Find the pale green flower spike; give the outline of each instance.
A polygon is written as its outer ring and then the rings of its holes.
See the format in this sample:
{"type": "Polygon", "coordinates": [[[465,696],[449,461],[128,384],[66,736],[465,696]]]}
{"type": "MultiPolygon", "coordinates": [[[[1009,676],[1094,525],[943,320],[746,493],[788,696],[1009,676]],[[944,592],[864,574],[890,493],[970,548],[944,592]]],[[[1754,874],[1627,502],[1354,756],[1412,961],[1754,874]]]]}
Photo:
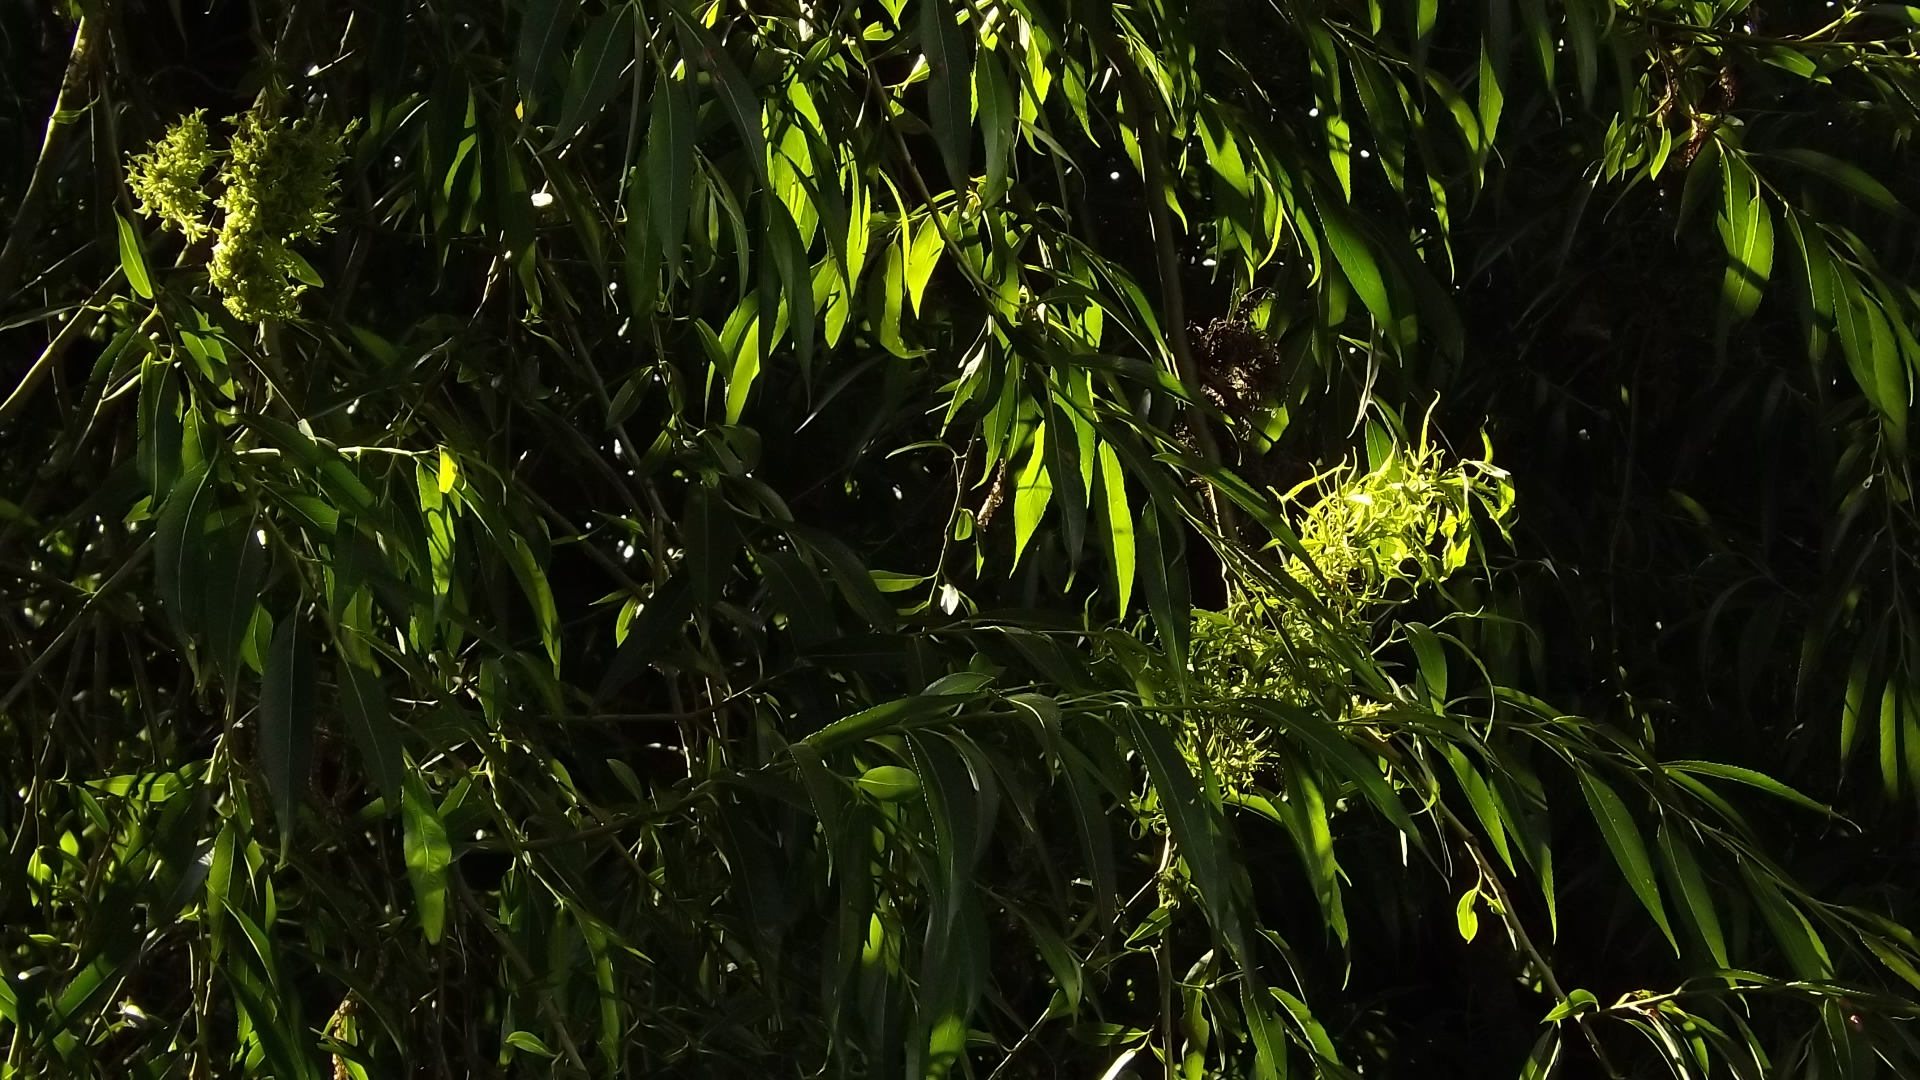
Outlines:
{"type": "Polygon", "coordinates": [[[293,241],[313,238],[330,228],[335,169],[342,156],[343,131],[317,128],[303,119],[288,127],[279,116],[262,118],[256,110],[233,117],[236,128],[220,178],[226,188],[216,202],[225,213],[210,267],[210,280],[223,293],[226,306],[237,317],[248,321],[297,315],[297,298],[307,287],[294,277],[295,260],[286,245],[293,241]]]}
{"type": "Polygon", "coordinates": [[[180,232],[191,244],[210,232],[204,220],[208,199],[201,182],[217,155],[209,148],[203,109],[181,117],[146,153],[131,157],[126,180],[132,193],[139,201],[138,211],[145,216],[158,216],[164,226],[180,232]]]}
{"type": "Polygon", "coordinates": [[[224,188],[213,202],[223,213],[209,267],[209,278],[234,316],[247,321],[297,316],[299,295],[307,288],[294,273],[300,264],[287,245],[330,231],[336,172],[347,132],[300,120],[291,124],[257,109],[231,117],[236,130],[225,153],[210,149],[202,110],[182,117],[145,153],[130,158],[127,181],[143,215],[155,216],[193,242],[215,231],[207,219],[209,199],[202,180],[217,158],[225,158],[217,178],[224,188]]]}

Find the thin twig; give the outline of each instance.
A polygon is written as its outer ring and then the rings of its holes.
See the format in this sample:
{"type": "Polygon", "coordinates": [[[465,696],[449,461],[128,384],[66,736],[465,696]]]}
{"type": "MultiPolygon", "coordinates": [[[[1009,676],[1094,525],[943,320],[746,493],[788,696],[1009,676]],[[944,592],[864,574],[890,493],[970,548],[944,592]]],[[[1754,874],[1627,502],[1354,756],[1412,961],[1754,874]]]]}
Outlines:
{"type": "Polygon", "coordinates": [[[98,319],[92,311],[104,301],[120,281],[122,272],[117,267],[81,308],[73,313],[66,324],[21,377],[14,389],[0,406],[0,425],[23,409],[30,401],[47,374],[73,341],[91,330],[98,319]]]}
{"type": "Polygon", "coordinates": [[[128,558],[100,588],[92,592],[55,639],[28,667],[4,697],[0,697],[0,713],[5,712],[45,669],[58,654],[60,650],[74,638],[83,624],[83,617],[99,599],[119,585],[132,569],[142,562],[153,546],[153,539],[149,536],[128,558]]]}
{"type": "MultiPolygon", "coordinates": [[[[1558,1003],[1564,1006],[1571,1004],[1570,998],[1521,922],[1517,909],[1501,878],[1480,848],[1474,835],[1446,805],[1436,799],[1433,807],[1456,833],[1475,862],[1482,877],[1494,891],[1500,916],[1516,941],[1540,973],[1543,983],[1558,1003]]],[[[1575,1019],[1600,1065],[1615,1080],[1623,1080],[1623,1074],[1612,1063],[1584,1014],[1575,1014],[1575,1019]]]]}
{"type": "Polygon", "coordinates": [[[93,53],[93,40],[87,18],[83,16],[76,23],[67,67],[44,133],[42,147],[27,189],[21,201],[5,243],[0,249],[0,302],[11,300],[15,294],[14,285],[30,248],[36,239],[54,190],[54,163],[62,151],[66,135],[78,117],[74,102],[82,93],[93,53]]]}

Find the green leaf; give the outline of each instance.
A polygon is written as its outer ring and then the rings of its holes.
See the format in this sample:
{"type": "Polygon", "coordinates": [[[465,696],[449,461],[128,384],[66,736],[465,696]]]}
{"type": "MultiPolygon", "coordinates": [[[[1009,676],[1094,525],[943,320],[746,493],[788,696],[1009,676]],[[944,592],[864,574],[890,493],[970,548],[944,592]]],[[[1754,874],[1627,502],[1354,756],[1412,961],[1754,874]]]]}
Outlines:
{"type": "Polygon", "coordinates": [[[138,436],[137,469],[154,495],[154,505],[159,506],[172,490],[180,468],[182,427],[179,415],[180,401],[179,383],[172,364],[153,357],[141,361],[138,436]]]}
{"type": "Polygon", "coordinates": [[[523,1030],[516,1030],[508,1035],[504,1040],[507,1045],[519,1050],[525,1051],[547,1059],[555,1059],[559,1056],[539,1038],[530,1032],[523,1030]]]}
{"type": "Polygon", "coordinates": [[[1014,559],[1009,572],[1018,567],[1021,556],[1052,500],[1054,483],[1045,466],[1045,425],[1043,421],[1033,433],[1027,462],[1016,480],[1013,495],[1015,529],[1014,540],[1014,559]]]}
{"type": "Polygon", "coordinates": [[[515,55],[514,74],[522,99],[529,104],[529,113],[539,104],[550,84],[557,80],[565,38],[578,8],[578,0],[528,0],[522,18],[515,55]]]}
{"type": "Polygon", "coordinates": [[[1395,326],[1394,316],[1384,280],[1372,253],[1343,211],[1326,200],[1319,200],[1318,205],[1320,222],[1329,246],[1342,273],[1377,322],[1384,327],[1395,326]]]}
{"type": "Polygon", "coordinates": [[[555,601],[545,573],[535,558],[524,537],[516,533],[511,536],[508,551],[514,572],[532,607],[543,644],[557,676],[561,663],[561,643],[559,635],[559,620],[555,601]]]}
{"type": "Polygon", "coordinates": [[[911,244],[903,247],[905,254],[903,273],[906,294],[915,315],[919,315],[926,288],[943,252],[942,226],[936,215],[929,213],[916,219],[918,223],[913,232],[911,244]]]}
{"type": "Polygon", "coordinates": [[[1421,676],[1428,690],[1431,702],[1436,709],[1444,709],[1448,686],[1448,670],[1443,647],[1438,636],[1425,624],[1410,623],[1405,626],[1409,641],[1415,652],[1421,676]]]}
{"type": "Polygon", "coordinates": [[[1478,917],[1476,909],[1476,902],[1478,898],[1478,889],[1464,892],[1456,904],[1456,919],[1457,929],[1463,941],[1471,943],[1477,935],[1478,925],[1478,917]]]}
{"type": "Polygon", "coordinates": [[[1018,136],[1019,120],[1015,90],[996,51],[980,49],[975,72],[977,98],[986,159],[985,183],[980,198],[988,206],[996,203],[1005,190],[1010,160],[1018,136]]]}
{"type": "Polygon", "coordinates": [[[1575,768],[1579,784],[1609,849],[1626,877],[1629,885],[1679,954],[1679,949],[1660,898],[1657,882],[1641,836],[1626,805],[1612,788],[1583,768],[1575,768]]]}
{"type": "Polygon", "coordinates": [[[1763,195],[1744,159],[1729,154],[1723,157],[1725,204],[1718,224],[1730,261],[1722,286],[1723,320],[1740,321],[1749,318],[1757,308],[1771,274],[1774,242],[1771,218],[1763,195]]]}
{"type": "Polygon", "coordinates": [[[1778,45],[1764,47],[1760,54],[1761,61],[1804,78],[1814,78],[1818,72],[1818,64],[1804,52],[1778,45]]]}
{"type": "Polygon", "coordinates": [[[967,696],[945,695],[914,695],[877,705],[838,720],[800,740],[823,755],[832,750],[897,730],[908,724],[947,712],[967,700],[967,696]]]}
{"type": "Polygon", "coordinates": [[[1101,511],[1101,523],[1117,591],[1117,612],[1123,620],[1129,610],[1136,569],[1134,523],[1122,467],[1111,444],[1101,442],[1097,451],[1102,497],[1097,505],[1101,511]]]}
{"type": "Polygon", "coordinates": [[[408,760],[403,781],[402,811],[404,860],[419,910],[421,928],[429,944],[436,944],[443,934],[446,914],[447,874],[452,858],[446,827],[416,768],[408,760]]]}
{"type": "Polygon", "coordinates": [[[655,590],[629,628],[626,636],[608,667],[594,696],[598,701],[605,701],[617,693],[639,675],[645,666],[661,655],[670,640],[680,632],[691,616],[695,603],[693,590],[686,573],[669,579],[655,590]]]}
{"type": "Polygon", "coordinates": [[[1598,17],[1589,5],[1596,3],[1603,3],[1611,16],[1612,6],[1610,0],[1563,0],[1565,16],[1565,35],[1574,55],[1577,84],[1582,102],[1592,102],[1598,71],[1599,49],[1599,36],[1598,17]]]}
{"type": "Polygon", "coordinates": [[[1504,53],[1496,60],[1494,52],[1488,43],[1483,42],[1480,55],[1480,63],[1477,82],[1479,119],[1484,146],[1490,149],[1494,145],[1504,106],[1504,95],[1500,80],[1500,73],[1504,63],[1504,53]]]}
{"type": "Polygon", "coordinates": [[[1558,1027],[1552,1027],[1543,1032],[1537,1040],[1522,1068],[1518,1080],[1548,1080],[1556,1073],[1560,1046],[1558,1027]]]}
{"type": "Polygon", "coordinates": [[[1477,817],[1500,857],[1510,871],[1515,868],[1508,838],[1510,829],[1505,808],[1495,790],[1472,764],[1460,748],[1450,742],[1442,742],[1440,747],[1477,817]]]}
{"type": "Polygon", "coordinates": [[[651,105],[647,142],[648,204],[653,238],[659,243],[669,279],[678,276],[687,233],[693,193],[696,127],[690,85],[662,70],[658,75],[651,105]]]}
{"type": "Polygon", "coordinates": [[[1158,631],[1161,645],[1178,674],[1185,671],[1191,616],[1185,585],[1185,563],[1176,546],[1179,542],[1178,525],[1171,522],[1156,502],[1149,501],[1144,505],[1140,534],[1140,570],[1149,612],[1158,631]]]}
{"type": "Polygon", "coordinates": [[[718,39],[702,25],[686,18],[676,4],[670,11],[685,53],[709,73],[720,91],[720,99],[745,144],[748,164],[763,188],[770,188],[767,147],[762,117],[762,106],[750,83],[718,39]]]}
{"type": "Polygon", "coordinates": [[[919,778],[912,769],[900,766],[884,765],[868,769],[854,781],[856,785],[881,801],[896,801],[916,795],[920,788],[919,778]]]}
{"type": "Polygon", "coordinates": [[[1832,963],[1820,936],[1802,911],[1782,893],[1776,880],[1762,868],[1742,859],[1740,869],[1749,887],[1749,893],[1800,979],[1824,980],[1833,978],[1832,963]]]}
{"type": "Polygon", "coordinates": [[[1764,773],[1742,767],[1704,761],[1678,760],[1661,763],[1666,770],[1720,777],[1750,786],[1824,815],[1833,815],[1832,808],[1809,797],[1764,773]]]}
{"type": "Polygon", "coordinates": [[[1134,711],[1130,726],[1134,743],[1146,765],[1181,857],[1186,861],[1212,924],[1233,952],[1236,961],[1243,964],[1250,962],[1249,945],[1241,925],[1241,910],[1227,837],[1217,809],[1194,776],[1167,727],[1157,716],[1134,711]]]}
{"type": "Polygon", "coordinates": [[[387,705],[386,693],[378,678],[342,657],[337,670],[337,682],[341,706],[349,732],[356,744],[365,766],[389,809],[399,805],[402,793],[403,761],[395,724],[387,705]]]}
{"type": "Polygon", "coordinates": [[[137,295],[145,299],[152,299],[154,293],[138,235],[133,225],[115,210],[121,264],[130,285],[137,295]]]}
{"type": "MultiPolygon", "coordinates": [[[[785,305],[781,312],[793,334],[795,355],[804,379],[810,378],[816,315],[813,293],[813,279],[804,241],[797,225],[785,203],[777,198],[765,201],[765,211],[770,219],[768,233],[772,257],[784,291],[785,305]]],[[[777,329],[763,337],[763,348],[770,348],[777,329]]]]}
{"type": "Polygon", "coordinates": [[[1332,1067],[1328,1071],[1336,1075],[1347,1074],[1341,1067],[1337,1049],[1325,1027],[1312,1013],[1307,1004],[1299,998],[1277,987],[1269,987],[1269,994],[1282,1004],[1306,1038],[1306,1042],[1317,1061],[1332,1067]]]}
{"type": "Polygon", "coordinates": [[[1809,148],[1789,148],[1770,152],[1770,156],[1787,161],[1826,178],[1875,208],[1904,220],[1911,220],[1913,215],[1886,186],[1858,167],[1820,151],[1809,148]]]}
{"type": "Polygon", "coordinates": [[[1731,966],[1711,893],[1689,845],[1676,827],[1663,818],[1657,829],[1657,841],[1669,880],[1716,965],[1723,969],[1731,966]]]}
{"type": "Polygon", "coordinates": [[[1554,1023],[1570,1017],[1576,1017],[1598,1009],[1598,1000],[1591,992],[1584,989],[1574,989],[1568,993],[1566,1000],[1556,1006],[1542,1019],[1542,1023],[1554,1023]]]}
{"type": "Polygon", "coordinates": [[[184,634],[199,626],[205,597],[204,552],[202,541],[205,517],[210,510],[214,495],[208,462],[201,461],[188,466],[175,482],[159,512],[155,536],[155,588],[178,631],[184,634]]]}
{"type": "Polygon", "coordinates": [[[880,632],[891,632],[898,621],[898,613],[875,586],[868,569],[850,547],[833,535],[814,529],[795,525],[787,527],[790,536],[826,563],[829,574],[853,610],[880,632]]]}
{"type": "Polygon", "coordinates": [[[289,249],[284,252],[287,259],[289,273],[298,281],[313,288],[324,288],[324,280],[315,268],[300,254],[289,249]]]}
{"type": "Polygon", "coordinates": [[[971,140],[972,91],[970,38],[959,30],[952,0],[920,0],[919,40],[929,68],[928,90],[929,125],[946,164],[950,183],[955,192],[965,191],[968,176],[971,140]]]}
{"type": "Polygon", "coordinates": [[[1840,733],[1840,759],[1843,767],[1850,755],[1857,736],[1861,718],[1866,706],[1867,684],[1870,673],[1868,652],[1864,649],[1857,654],[1851,667],[1844,697],[1840,733]]]}
{"type": "Polygon", "coordinates": [[[200,627],[206,638],[208,650],[219,671],[232,681],[240,677],[240,659],[266,573],[266,551],[251,518],[240,518],[205,532],[204,528],[188,557],[198,560],[197,574],[204,583],[205,594],[199,610],[200,627]]]}
{"type": "Polygon", "coordinates": [[[562,105],[560,121],[547,148],[552,149],[572,139],[587,122],[604,107],[620,87],[623,75],[634,56],[633,7],[621,4],[595,18],[589,26],[573,62],[562,105]]]}
{"type": "Polygon", "coordinates": [[[1877,300],[1863,288],[1851,272],[1837,263],[1833,267],[1833,309],[1836,328],[1852,375],[1869,402],[1879,411],[1896,443],[1903,441],[1907,415],[1908,382],[1906,368],[1891,327],[1877,300]]]}
{"type": "Polygon", "coordinates": [[[1296,739],[1349,783],[1355,784],[1375,807],[1416,846],[1424,848],[1424,839],[1401,800],[1382,774],[1375,758],[1368,756],[1342,735],[1336,727],[1310,711],[1282,701],[1267,699],[1250,699],[1245,703],[1273,725],[1277,733],[1296,739]]]}
{"type": "Polygon", "coordinates": [[[284,617],[272,641],[261,686],[259,714],[259,752],[261,769],[273,802],[274,813],[284,838],[293,835],[296,811],[306,790],[311,770],[316,680],[312,645],[306,640],[304,621],[297,612],[284,617]]]}

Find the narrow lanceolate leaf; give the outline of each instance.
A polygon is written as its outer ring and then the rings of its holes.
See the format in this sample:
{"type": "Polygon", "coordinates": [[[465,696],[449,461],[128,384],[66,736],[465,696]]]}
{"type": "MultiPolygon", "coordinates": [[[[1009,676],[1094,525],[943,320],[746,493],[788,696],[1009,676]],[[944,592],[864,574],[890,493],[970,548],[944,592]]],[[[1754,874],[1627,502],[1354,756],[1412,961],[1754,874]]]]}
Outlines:
{"type": "Polygon", "coordinates": [[[1438,636],[1426,624],[1412,623],[1406,626],[1408,639],[1415,652],[1420,675],[1428,690],[1431,702],[1436,709],[1444,709],[1448,686],[1448,671],[1443,646],[1438,636]]]}
{"type": "Polygon", "coordinates": [[[297,611],[283,619],[272,641],[262,681],[259,712],[259,746],[260,766],[272,798],[275,817],[284,837],[292,835],[297,809],[308,784],[312,753],[315,683],[313,646],[297,611]]]}
{"type": "Polygon", "coordinates": [[[1706,761],[1678,760],[1662,763],[1665,769],[1701,775],[1713,776],[1741,783],[1821,814],[1832,814],[1832,808],[1809,797],[1764,773],[1747,768],[1706,761]]]}
{"type": "Polygon", "coordinates": [[[1897,337],[1878,301],[1851,272],[1837,261],[1832,265],[1833,317],[1850,372],[1863,393],[1881,415],[1896,445],[1903,441],[1908,409],[1908,375],[1897,337]]]}
{"type": "Polygon", "coordinates": [[[936,694],[932,695],[916,695],[884,703],[843,718],[805,737],[802,741],[822,755],[835,749],[898,730],[907,725],[947,712],[975,695],[936,694]]]}
{"type": "Polygon", "coordinates": [[[1577,771],[1580,786],[1608,847],[1627,879],[1629,885],[1678,953],[1678,945],[1663,907],[1651,864],[1641,836],[1626,805],[1611,787],[1584,769],[1577,771]]]}
{"type": "Polygon", "coordinates": [[[958,26],[952,0],[921,0],[920,39],[930,74],[927,85],[929,124],[947,167],[950,182],[954,191],[965,190],[969,167],[971,140],[971,42],[958,26]]]}
{"type": "Polygon", "coordinates": [[[203,461],[186,468],[165,496],[155,534],[155,588],[178,632],[189,632],[200,624],[205,580],[202,568],[204,520],[211,508],[213,497],[209,463],[203,461]]]}
{"type": "Polygon", "coordinates": [[[1786,213],[1786,221],[1803,269],[1804,279],[1800,282],[1802,310],[1808,355],[1817,361],[1825,356],[1835,320],[1832,258],[1826,244],[1824,233],[1813,223],[1802,224],[1803,215],[1794,210],[1786,213]]]}
{"type": "Polygon", "coordinates": [[[1153,502],[1145,504],[1140,531],[1140,571],[1147,604],[1163,648],[1175,666],[1176,675],[1184,672],[1190,631],[1191,611],[1187,601],[1184,560],[1179,558],[1176,546],[1180,541],[1176,526],[1153,502]]]}
{"type": "Polygon", "coordinates": [[[1167,728],[1157,716],[1135,712],[1130,726],[1132,737],[1147,766],[1179,852],[1186,861],[1215,928],[1243,964],[1247,959],[1248,944],[1242,928],[1239,898],[1235,891],[1228,844],[1217,810],[1193,775],[1167,728]]]}
{"type": "Polygon", "coordinates": [[[598,17],[589,25],[572,65],[561,109],[560,118],[549,147],[571,140],[608,102],[619,89],[634,54],[633,7],[620,4],[598,17]]]}
{"type": "Polygon", "coordinates": [[[652,101],[647,138],[648,212],[651,216],[651,234],[659,245],[669,279],[678,277],[687,231],[694,182],[695,124],[691,85],[663,70],[658,75],[652,101]]]}
{"type": "Polygon", "coordinates": [[[1840,731],[1840,757],[1843,765],[1850,756],[1857,737],[1862,715],[1867,704],[1868,680],[1870,672],[1869,655],[1864,648],[1855,658],[1851,668],[1844,697],[1840,731]]]}
{"type": "Polygon", "coordinates": [[[514,74],[523,101],[537,103],[551,84],[557,81],[562,62],[566,36],[579,5],[577,0],[528,0],[521,22],[515,57],[514,74]]]}
{"type": "Polygon", "coordinates": [[[979,116],[986,157],[985,185],[981,193],[982,201],[989,204],[996,202],[1005,190],[1011,154],[1017,138],[1019,119],[1015,89],[997,52],[982,49],[975,69],[979,116]]]}
{"type": "Polygon", "coordinates": [[[180,468],[182,426],[179,414],[180,403],[179,380],[172,363],[155,358],[142,360],[137,434],[138,438],[137,469],[152,495],[152,507],[158,510],[167,499],[180,468]]]}
{"type": "Polygon", "coordinates": [[[1832,962],[1821,936],[1800,908],[1783,893],[1773,876],[1743,860],[1740,866],[1751,896],[1796,973],[1803,979],[1820,980],[1833,978],[1832,962]]]}
{"type": "Polygon", "coordinates": [[[1134,523],[1121,464],[1112,446],[1103,442],[1098,449],[1102,498],[1100,503],[1109,557],[1114,571],[1118,599],[1117,610],[1123,620],[1129,608],[1135,573],[1135,546],[1134,523]]]}
{"type": "Polygon", "coordinates": [[[1824,177],[1880,211],[1910,221],[1913,215],[1885,185],[1860,168],[1823,152],[1809,148],[1789,148],[1770,152],[1772,156],[1788,161],[1804,169],[1824,177]]]}
{"type": "Polygon", "coordinates": [[[1369,802],[1414,844],[1424,848],[1424,839],[1399,797],[1380,771],[1376,761],[1342,735],[1336,727],[1312,711],[1283,701],[1259,699],[1246,702],[1273,725],[1277,734],[1295,741],[1329,766],[1339,778],[1358,787],[1369,802]]]}
{"type": "Polygon", "coordinates": [[[146,262],[142,252],[138,235],[133,225],[116,211],[115,218],[118,229],[118,239],[121,264],[130,285],[137,295],[145,299],[151,299],[154,294],[146,262]]]}
{"type": "Polygon", "coordinates": [[[239,677],[240,659],[265,576],[267,559],[261,534],[244,518],[200,536],[191,555],[199,561],[199,570],[205,586],[199,626],[216,667],[228,680],[239,677]]]}
{"type": "Polygon", "coordinates": [[[445,925],[448,868],[451,862],[451,849],[445,825],[417,770],[408,762],[403,783],[402,812],[404,862],[418,907],[421,928],[428,942],[438,943],[445,925]]]}
{"type": "Polygon", "coordinates": [[[1018,567],[1019,560],[1051,501],[1053,492],[1053,481],[1045,466],[1045,423],[1034,430],[1028,461],[1018,477],[1013,497],[1015,526],[1013,566],[1018,567]]]}
{"type": "Polygon", "coordinates": [[[1774,247],[1772,220],[1765,199],[1745,161],[1730,154],[1723,158],[1725,203],[1718,223],[1730,262],[1723,281],[1722,298],[1725,317],[1735,321],[1746,320],[1756,310],[1772,270],[1774,247]]]}
{"type": "Polygon", "coordinates": [[[1657,829],[1657,841],[1669,880],[1683,903],[1683,909],[1717,966],[1724,969],[1731,966],[1711,893],[1688,843],[1675,824],[1663,819],[1657,829]]]}
{"type": "Polygon", "coordinates": [[[631,623],[625,639],[609,664],[595,695],[596,699],[604,701],[623,689],[643,672],[646,666],[661,656],[692,615],[695,604],[694,591],[686,574],[681,574],[669,579],[657,588],[631,623]]]}
{"type": "Polygon", "coordinates": [[[389,710],[385,690],[377,677],[343,658],[337,668],[337,685],[342,714],[375,789],[385,800],[389,814],[400,803],[403,772],[402,753],[394,720],[389,710]]]}
{"type": "Polygon", "coordinates": [[[1896,681],[1890,678],[1883,689],[1879,712],[1879,764],[1884,791],[1889,799],[1898,797],[1900,785],[1900,765],[1899,748],[1900,726],[1898,692],[1896,681]]]}
{"type": "Polygon", "coordinates": [[[524,538],[516,534],[511,537],[510,553],[514,571],[533,609],[540,636],[556,673],[560,670],[561,654],[558,616],[554,598],[545,573],[538,563],[524,538]]]}
{"type": "Polygon", "coordinates": [[[748,164],[763,187],[770,187],[766,138],[762,120],[763,111],[760,100],[753,92],[753,86],[718,39],[702,25],[685,17],[676,4],[672,11],[674,24],[684,50],[712,77],[721,101],[746,147],[748,164]]]}
{"type": "Polygon", "coordinates": [[[1504,64],[1504,55],[1496,56],[1488,44],[1484,42],[1481,49],[1478,88],[1479,120],[1484,146],[1489,148],[1494,144],[1504,105],[1504,96],[1501,80],[1504,64]]]}
{"type": "Polygon", "coordinates": [[[1339,268],[1374,318],[1383,326],[1393,326],[1393,313],[1385,282],[1378,264],[1362,238],[1346,215],[1346,211],[1328,200],[1319,200],[1321,228],[1339,268]]]}

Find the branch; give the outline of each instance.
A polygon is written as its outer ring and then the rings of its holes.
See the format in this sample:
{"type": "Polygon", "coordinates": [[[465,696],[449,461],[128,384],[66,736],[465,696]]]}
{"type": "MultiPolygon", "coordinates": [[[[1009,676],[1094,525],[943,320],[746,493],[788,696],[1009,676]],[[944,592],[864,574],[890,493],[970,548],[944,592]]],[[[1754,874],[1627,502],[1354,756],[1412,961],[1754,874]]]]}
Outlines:
{"type": "MultiPolygon", "coordinates": [[[[1104,25],[1093,30],[1120,78],[1123,103],[1130,118],[1134,119],[1136,140],[1140,152],[1160,290],[1166,317],[1168,344],[1175,360],[1175,373],[1188,395],[1186,417],[1201,456],[1212,465],[1223,465],[1221,453],[1201,404],[1203,391],[1201,373],[1191,346],[1172,220],[1167,204],[1168,180],[1158,114],[1144,80],[1126,46],[1104,25]]],[[[1238,530],[1230,505],[1219,500],[1210,487],[1206,494],[1216,525],[1230,542],[1238,540],[1238,530]]]]}
{"type": "Polygon", "coordinates": [[[42,149],[4,245],[0,250],[0,304],[11,300],[28,249],[32,244],[45,217],[53,190],[53,162],[63,149],[66,135],[78,116],[73,103],[82,93],[93,51],[93,38],[84,15],[76,24],[68,65],[44,133],[42,149]]]}
{"type": "Polygon", "coordinates": [[[0,426],[15,415],[29,402],[41,381],[61,355],[77,338],[90,331],[97,320],[97,309],[107,298],[121,278],[121,271],[117,268],[88,301],[72,313],[67,323],[23,375],[14,389],[0,405],[0,426]]]}
{"type": "Polygon", "coordinates": [[[99,599],[120,585],[132,570],[143,562],[153,546],[153,539],[149,536],[100,587],[88,595],[86,599],[49,646],[31,663],[4,697],[0,697],[0,713],[4,713],[32,684],[64,647],[77,635],[84,617],[99,599]]]}

